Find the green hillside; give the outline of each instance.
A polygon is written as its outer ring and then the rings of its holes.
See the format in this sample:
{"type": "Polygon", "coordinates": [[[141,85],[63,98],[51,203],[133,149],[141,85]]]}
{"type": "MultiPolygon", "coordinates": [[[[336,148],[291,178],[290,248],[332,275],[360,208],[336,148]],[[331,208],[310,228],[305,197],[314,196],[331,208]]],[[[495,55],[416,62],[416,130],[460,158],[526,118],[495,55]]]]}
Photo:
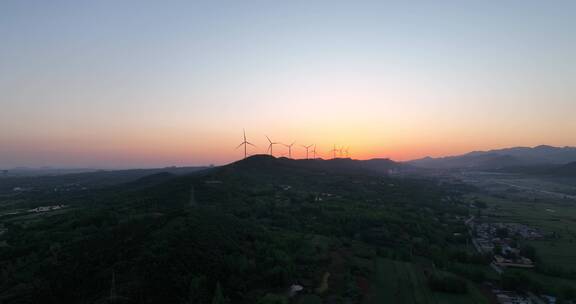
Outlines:
{"type": "MultiPolygon", "coordinates": [[[[259,156],[199,174],[184,176],[157,174],[124,184],[77,194],[60,194],[58,198],[67,204],[59,212],[6,214],[1,218],[6,231],[1,237],[5,245],[0,250],[0,299],[6,303],[101,303],[106,302],[159,303],[224,303],[305,303],[319,301],[329,303],[360,302],[383,297],[382,258],[404,269],[398,276],[418,283],[423,293],[428,292],[429,277],[414,262],[433,264],[446,271],[472,252],[459,249],[466,240],[453,235],[466,232],[463,222],[468,210],[458,199],[460,186],[442,187],[431,181],[393,178],[350,160],[343,160],[339,163],[321,162],[303,162],[259,156]],[[303,290],[290,297],[288,290],[292,284],[302,285],[303,290]]],[[[459,299],[475,299],[479,296],[468,289],[455,295],[459,299]]],[[[450,292],[435,292],[435,298],[449,297],[450,292]]],[[[456,281],[468,282],[460,275],[452,274],[456,281]]]]}

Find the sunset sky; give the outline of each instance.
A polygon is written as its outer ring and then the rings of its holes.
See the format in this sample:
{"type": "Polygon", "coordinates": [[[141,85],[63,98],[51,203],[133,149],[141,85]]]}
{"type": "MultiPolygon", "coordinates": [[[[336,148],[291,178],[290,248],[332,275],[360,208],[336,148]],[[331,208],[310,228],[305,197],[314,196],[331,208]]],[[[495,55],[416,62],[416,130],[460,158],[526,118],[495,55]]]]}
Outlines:
{"type": "MultiPolygon", "coordinates": [[[[116,168],[221,164],[241,158],[243,151],[234,149],[242,140],[242,128],[257,148],[249,150],[252,154],[266,152],[266,134],[276,141],[318,145],[320,155],[328,157],[332,145],[349,146],[352,158],[388,157],[397,160],[446,155],[510,146],[576,145],[576,1],[314,1],[237,0],[231,1],[178,1],[110,0],[86,1],[4,0],[0,2],[0,167],[37,166],[116,168]]],[[[294,148],[294,156],[303,157],[304,148],[294,148]]],[[[285,148],[276,147],[277,157],[288,152],[285,148]]]]}

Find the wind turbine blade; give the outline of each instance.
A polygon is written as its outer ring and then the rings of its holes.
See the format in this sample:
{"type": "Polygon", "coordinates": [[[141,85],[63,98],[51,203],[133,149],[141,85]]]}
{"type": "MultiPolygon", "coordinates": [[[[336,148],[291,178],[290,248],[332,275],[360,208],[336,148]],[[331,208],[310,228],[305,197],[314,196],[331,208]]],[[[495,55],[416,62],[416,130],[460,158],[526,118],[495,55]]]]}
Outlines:
{"type": "Polygon", "coordinates": [[[255,147],[257,146],[249,142],[247,142],[245,143],[254,147],[255,147]]]}
{"type": "Polygon", "coordinates": [[[272,142],[268,136],[266,135],[267,140],[271,143],[269,144],[272,144],[272,142]]]}
{"type": "Polygon", "coordinates": [[[244,142],[240,144],[234,149],[237,149],[241,147],[243,144],[244,146],[244,142]]]}

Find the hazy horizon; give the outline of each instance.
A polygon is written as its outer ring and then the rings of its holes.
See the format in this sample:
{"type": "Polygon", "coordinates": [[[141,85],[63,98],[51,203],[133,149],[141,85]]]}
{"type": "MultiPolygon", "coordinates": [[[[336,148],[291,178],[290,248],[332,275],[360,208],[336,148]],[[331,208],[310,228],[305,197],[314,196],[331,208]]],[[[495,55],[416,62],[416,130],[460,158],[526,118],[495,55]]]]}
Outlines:
{"type": "MultiPolygon", "coordinates": [[[[177,165],[175,164],[163,163],[144,165],[112,166],[108,164],[104,164],[93,166],[65,166],[52,165],[34,166],[20,166],[4,167],[0,166],[0,170],[77,170],[122,170],[145,169],[151,169],[175,167],[198,167],[223,166],[243,159],[243,155],[237,156],[237,158],[227,162],[219,163],[181,163],[177,165]]],[[[497,150],[511,148],[534,148],[538,146],[534,146],[526,147],[522,146],[516,146],[512,147],[498,147],[493,149],[468,151],[460,154],[454,154],[438,156],[425,156],[421,158],[416,158],[404,160],[400,160],[383,157],[358,158],[351,155],[347,157],[343,155],[337,154],[337,158],[349,158],[355,160],[365,160],[381,158],[399,162],[408,162],[421,159],[428,157],[438,158],[447,157],[455,157],[474,152],[485,152],[493,150],[497,150]]],[[[328,160],[333,159],[333,154],[325,153],[322,155],[318,155],[316,159],[328,160]]],[[[297,156],[293,155],[292,159],[301,160],[305,159],[305,148],[301,150],[304,151],[303,156],[293,150],[292,154],[298,154],[297,156]]],[[[266,155],[270,153],[260,152],[250,154],[247,156],[266,155]]],[[[284,153],[275,153],[274,157],[289,157],[284,153]]],[[[576,148],[575,146],[551,146],[556,148],[576,148]]],[[[539,146],[550,146],[550,145],[543,144],[539,146]]],[[[312,158],[312,154],[310,152],[310,158],[312,158]]]]}
{"type": "MultiPolygon", "coordinates": [[[[415,1],[408,3],[321,1],[274,2],[270,1],[48,1],[4,1],[0,2],[0,162],[0,168],[53,166],[60,167],[130,168],[221,164],[242,158],[244,151],[234,149],[241,141],[244,127],[249,140],[258,146],[249,153],[266,153],[266,135],[285,144],[295,141],[294,156],[300,158],[305,151],[299,145],[318,144],[321,156],[328,157],[333,144],[350,148],[350,157],[362,159],[381,157],[402,161],[429,156],[456,155],[472,151],[518,146],[576,146],[576,106],[576,1],[487,1],[479,3],[415,1]]],[[[288,152],[279,146],[276,157],[288,152]]]]}

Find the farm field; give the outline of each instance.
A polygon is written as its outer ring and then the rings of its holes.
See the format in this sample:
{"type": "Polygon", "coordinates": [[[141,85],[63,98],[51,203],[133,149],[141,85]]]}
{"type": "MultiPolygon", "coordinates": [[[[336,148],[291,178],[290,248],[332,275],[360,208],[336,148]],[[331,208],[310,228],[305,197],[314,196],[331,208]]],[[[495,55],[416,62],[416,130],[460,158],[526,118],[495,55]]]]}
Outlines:
{"type": "Polygon", "coordinates": [[[448,304],[456,303],[467,304],[474,304],[491,303],[472,283],[468,283],[468,293],[463,295],[434,292],[428,285],[424,269],[421,267],[412,263],[390,260],[382,258],[378,258],[375,262],[374,285],[374,293],[369,302],[373,304],[380,303],[415,303],[448,304]]]}
{"type": "Polygon", "coordinates": [[[545,201],[520,201],[484,196],[480,198],[488,203],[489,209],[485,214],[488,220],[502,222],[512,222],[525,224],[539,229],[550,237],[543,240],[533,240],[524,242],[536,248],[538,255],[544,263],[551,266],[565,268],[572,270],[576,270],[576,211],[575,204],[565,202],[545,201]]]}
{"type": "Polygon", "coordinates": [[[568,195],[572,195],[576,194],[576,189],[575,185],[576,181],[573,179],[544,178],[530,178],[523,177],[519,178],[510,178],[498,180],[502,183],[505,184],[515,185],[519,187],[525,188],[536,189],[541,191],[545,191],[559,193],[564,193],[568,195]]]}
{"type": "Polygon", "coordinates": [[[563,241],[532,241],[527,242],[534,247],[538,253],[539,257],[549,265],[566,269],[572,270],[576,270],[576,242],[570,241],[569,242],[563,241]]]}
{"type": "Polygon", "coordinates": [[[576,288],[576,281],[539,273],[531,270],[521,269],[510,269],[506,271],[510,274],[521,274],[540,285],[545,293],[553,293],[562,294],[565,289],[569,287],[572,288],[576,288]]]}

